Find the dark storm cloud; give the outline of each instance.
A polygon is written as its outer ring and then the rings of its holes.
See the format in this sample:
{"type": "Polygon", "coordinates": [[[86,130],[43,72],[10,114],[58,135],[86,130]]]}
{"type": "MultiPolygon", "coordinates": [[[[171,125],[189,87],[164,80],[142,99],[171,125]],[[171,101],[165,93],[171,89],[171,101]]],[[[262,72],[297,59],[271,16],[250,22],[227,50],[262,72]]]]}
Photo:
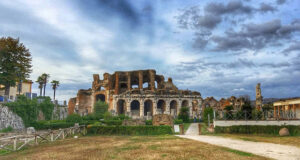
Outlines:
{"type": "Polygon", "coordinates": [[[214,15],[234,14],[251,14],[254,10],[255,9],[250,6],[245,5],[240,1],[231,1],[226,4],[213,2],[206,5],[204,9],[205,11],[214,15]]]}
{"type": "Polygon", "coordinates": [[[282,4],[286,3],[286,0],[278,0],[275,2],[279,5],[283,5],[282,4]]]}
{"type": "Polygon", "coordinates": [[[265,13],[268,12],[273,12],[277,10],[277,9],[269,4],[263,3],[261,3],[259,9],[258,7],[258,11],[265,13]]]}
{"type": "Polygon", "coordinates": [[[286,54],[290,52],[296,51],[300,51],[300,42],[295,42],[295,43],[291,45],[287,48],[282,51],[282,53],[286,54]]]}
{"type": "Polygon", "coordinates": [[[262,67],[277,68],[288,67],[292,65],[288,62],[275,63],[271,63],[267,62],[269,63],[263,63],[258,66],[262,67]]]}
{"type": "Polygon", "coordinates": [[[282,25],[279,19],[274,20],[258,24],[252,23],[247,24],[243,25],[242,29],[238,32],[230,30],[225,32],[225,36],[212,36],[211,39],[216,45],[214,51],[226,51],[230,50],[234,51],[243,49],[247,49],[258,50],[272,44],[277,43],[283,40],[288,40],[292,39],[293,33],[300,31],[300,23],[297,22],[285,25],[282,25]]]}
{"type": "Polygon", "coordinates": [[[239,58],[238,60],[224,65],[224,67],[231,68],[243,68],[241,67],[251,68],[256,66],[252,61],[245,59],[243,59],[239,58]]]}

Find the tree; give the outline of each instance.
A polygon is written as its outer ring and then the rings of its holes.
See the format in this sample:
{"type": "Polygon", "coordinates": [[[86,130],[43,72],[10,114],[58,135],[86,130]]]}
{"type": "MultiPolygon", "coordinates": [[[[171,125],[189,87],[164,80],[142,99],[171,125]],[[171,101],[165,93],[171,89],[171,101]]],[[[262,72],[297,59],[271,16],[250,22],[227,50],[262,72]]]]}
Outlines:
{"type": "Polygon", "coordinates": [[[52,83],[52,88],[54,91],[54,101],[55,99],[55,95],[57,87],[59,87],[59,81],[55,80],[52,80],[51,85],[52,83]]]}
{"type": "Polygon", "coordinates": [[[15,39],[10,37],[2,37],[4,38],[0,38],[0,84],[4,85],[5,87],[5,94],[8,98],[9,94],[9,90],[11,86],[15,86],[18,81],[24,80],[29,77],[29,73],[30,74],[32,70],[30,69],[32,68],[31,61],[32,61],[31,54],[27,48],[21,42],[20,44],[19,39],[15,39]]]}
{"type": "Polygon", "coordinates": [[[97,117],[97,114],[99,117],[99,115],[103,116],[106,111],[107,113],[108,109],[108,105],[104,102],[100,100],[99,100],[95,103],[94,108],[94,113],[97,117]]]}
{"type": "Polygon", "coordinates": [[[189,122],[189,108],[187,107],[182,107],[180,110],[180,112],[178,116],[178,119],[182,119],[184,123],[185,121],[185,123],[189,122]]]}
{"type": "Polygon", "coordinates": [[[36,82],[40,85],[38,87],[40,90],[40,96],[42,96],[42,93],[44,81],[42,76],[39,76],[36,82]]]}
{"type": "Polygon", "coordinates": [[[44,89],[43,96],[45,96],[46,84],[48,83],[50,76],[49,74],[43,73],[41,76],[44,81],[44,89]]]}

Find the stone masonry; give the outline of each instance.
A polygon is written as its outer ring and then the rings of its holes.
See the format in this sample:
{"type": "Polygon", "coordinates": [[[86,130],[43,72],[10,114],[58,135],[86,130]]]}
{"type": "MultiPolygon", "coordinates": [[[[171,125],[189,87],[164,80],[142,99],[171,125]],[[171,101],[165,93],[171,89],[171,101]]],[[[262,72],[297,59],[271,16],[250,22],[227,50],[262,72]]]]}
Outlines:
{"type": "Polygon", "coordinates": [[[125,114],[136,119],[151,119],[153,115],[160,114],[167,114],[175,117],[179,114],[180,108],[184,106],[189,108],[190,117],[199,117],[200,115],[202,100],[201,94],[198,92],[187,90],[179,90],[173,83],[172,78],[168,78],[166,82],[164,76],[156,74],[156,70],[148,70],[118,71],[112,74],[106,73],[103,74],[103,80],[101,80],[98,74],[93,74],[93,79],[92,88],[85,90],[79,90],[76,98],[70,98],[68,109],[70,114],[75,112],[81,115],[85,115],[93,112],[93,106],[98,99],[104,101],[109,105],[109,109],[114,115],[125,114]]]}

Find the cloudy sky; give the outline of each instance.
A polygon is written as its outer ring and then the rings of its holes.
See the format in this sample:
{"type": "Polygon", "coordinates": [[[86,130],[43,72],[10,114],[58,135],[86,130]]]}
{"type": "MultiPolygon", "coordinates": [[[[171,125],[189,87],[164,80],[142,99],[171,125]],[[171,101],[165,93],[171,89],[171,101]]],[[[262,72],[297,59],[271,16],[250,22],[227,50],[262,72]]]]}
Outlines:
{"type": "MultiPolygon", "coordinates": [[[[50,74],[52,79],[58,80],[62,83],[57,92],[59,100],[65,100],[76,95],[77,89],[87,89],[91,87],[92,74],[108,72],[144,69],[156,69],[158,74],[162,74],[166,77],[172,77],[174,82],[179,88],[200,91],[203,97],[213,96],[218,99],[222,97],[236,96],[248,94],[253,99],[255,95],[255,85],[259,82],[261,83],[263,96],[276,98],[300,96],[300,0],[270,0],[266,1],[250,0],[233,1],[191,0],[151,0],[146,1],[138,0],[127,1],[123,0],[27,0],[0,0],[0,37],[9,36],[20,39],[31,52],[33,59],[33,72],[30,79],[36,80],[37,76],[45,72],[50,74]]],[[[52,96],[52,89],[48,86],[47,94],[52,96]]],[[[32,87],[34,92],[38,93],[37,84],[32,87]]]]}

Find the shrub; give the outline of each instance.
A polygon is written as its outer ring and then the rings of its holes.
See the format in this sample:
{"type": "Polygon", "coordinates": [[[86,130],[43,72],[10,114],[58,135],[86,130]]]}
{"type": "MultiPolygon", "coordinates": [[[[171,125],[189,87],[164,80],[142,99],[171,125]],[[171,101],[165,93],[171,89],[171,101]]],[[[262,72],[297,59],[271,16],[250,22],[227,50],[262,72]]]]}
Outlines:
{"type": "Polygon", "coordinates": [[[104,102],[100,100],[99,100],[95,103],[94,108],[94,114],[97,115],[104,115],[104,113],[108,111],[108,105],[104,102]]]}
{"type": "Polygon", "coordinates": [[[104,120],[102,121],[101,122],[107,125],[122,125],[123,120],[104,120]]]}
{"type": "Polygon", "coordinates": [[[252,112],[252,119],[255,120],[261,120],[263,117],[263,112],[256,109],[255,108],[252,112]]]}
{"type": "Polygon", "coordinates": [[[122,115],[114,116],[113,119],[116,120],[126,120],[130,119],[130,117],[125,115],[126,114],[120,114],[122,115]]]}
{"type": "Polygon", "coordinates": [[[172,128],[169,126],[92,126],[87,129],[89,135],[90,134],[111,135],[159,135],[172,134],[172,128]]]}
{"type": "Polygon", "coordinates": [[[10,126],[8,126],[8,127],[1,130],[0,129],[0,134],[2,132],[3,133],[12,132],[13,130],[14,129],[10,126]]]}
{"type": "Polygon", "coordinates": [[[68,115],[67,119],[66,117],[66,122],[71,123],[79,123],[83,121],[83,120],[81,116],[77,114],[70,114],[72,115],[68,115]]]}
{"type": "Polygon", "coordinates": [[[62,121],[60,122],[55,122],[51,123],[50,121],[35,121],[37,122],[32,122],[31,125],[33,127],[37,130],[53,129],[52,130],[63,128],[68,128],[74,126],[74,123],[62,121]]]}
{"type": "Polygon", "coordinates": [[[38,97],[39,101],[42,101],[39,103],[38,104],[39,111],[40,110],[42,111],[45,118],[45,120],[51,120],[54,108],[54,104],[51,102],[51,98],[49,97],[38,97]]]}
{"type": "Polygon", "coordinates": [[[112,120],[113,118],[113,117],[110,112],[106,111],[108,112],[105,112],[103,116],[104,118],[104,120],[112,120]]]}
{"type": "Polygon", "coordinates": [[[152,125],[152,120],[147,120],[145,121],[146,125],[152,125]]]}
{"type": "Polygon", "coordinates": [[[207,125],[208,123],[208,114],[210,118],[210,122],[212,122],[213,118],[213,108],[209,107],[208,107],[204,109],[203,116],[203,120],[207,125]]]}
{"type": "Polygon", "coordinates": [[[243,125],[239,126],[234,126],[224,127],[216,126],[215,129],[215,133],[227,133],[246,134],[267,134],[278,135],[280,129],[284,127],[288,128],[290,135],[295,136],[299,136],[300,134],[300,126],[294,126],[290,125],[284,126],[260,126],[256,125],[250,126],[243,125]]]}
{"type": "Polygon", "coordinates": [[[178,119],[181,119],[183,122],[188,123],[189,121],[189,111],[188,107],[182,107],[180,110],[180,112],[178,116],[178,119]]]}
{"type": "Polygon", "coordinates": [[[174,124],[183,124],[183,120],[181,119],[174,119],[174,124]]]}

